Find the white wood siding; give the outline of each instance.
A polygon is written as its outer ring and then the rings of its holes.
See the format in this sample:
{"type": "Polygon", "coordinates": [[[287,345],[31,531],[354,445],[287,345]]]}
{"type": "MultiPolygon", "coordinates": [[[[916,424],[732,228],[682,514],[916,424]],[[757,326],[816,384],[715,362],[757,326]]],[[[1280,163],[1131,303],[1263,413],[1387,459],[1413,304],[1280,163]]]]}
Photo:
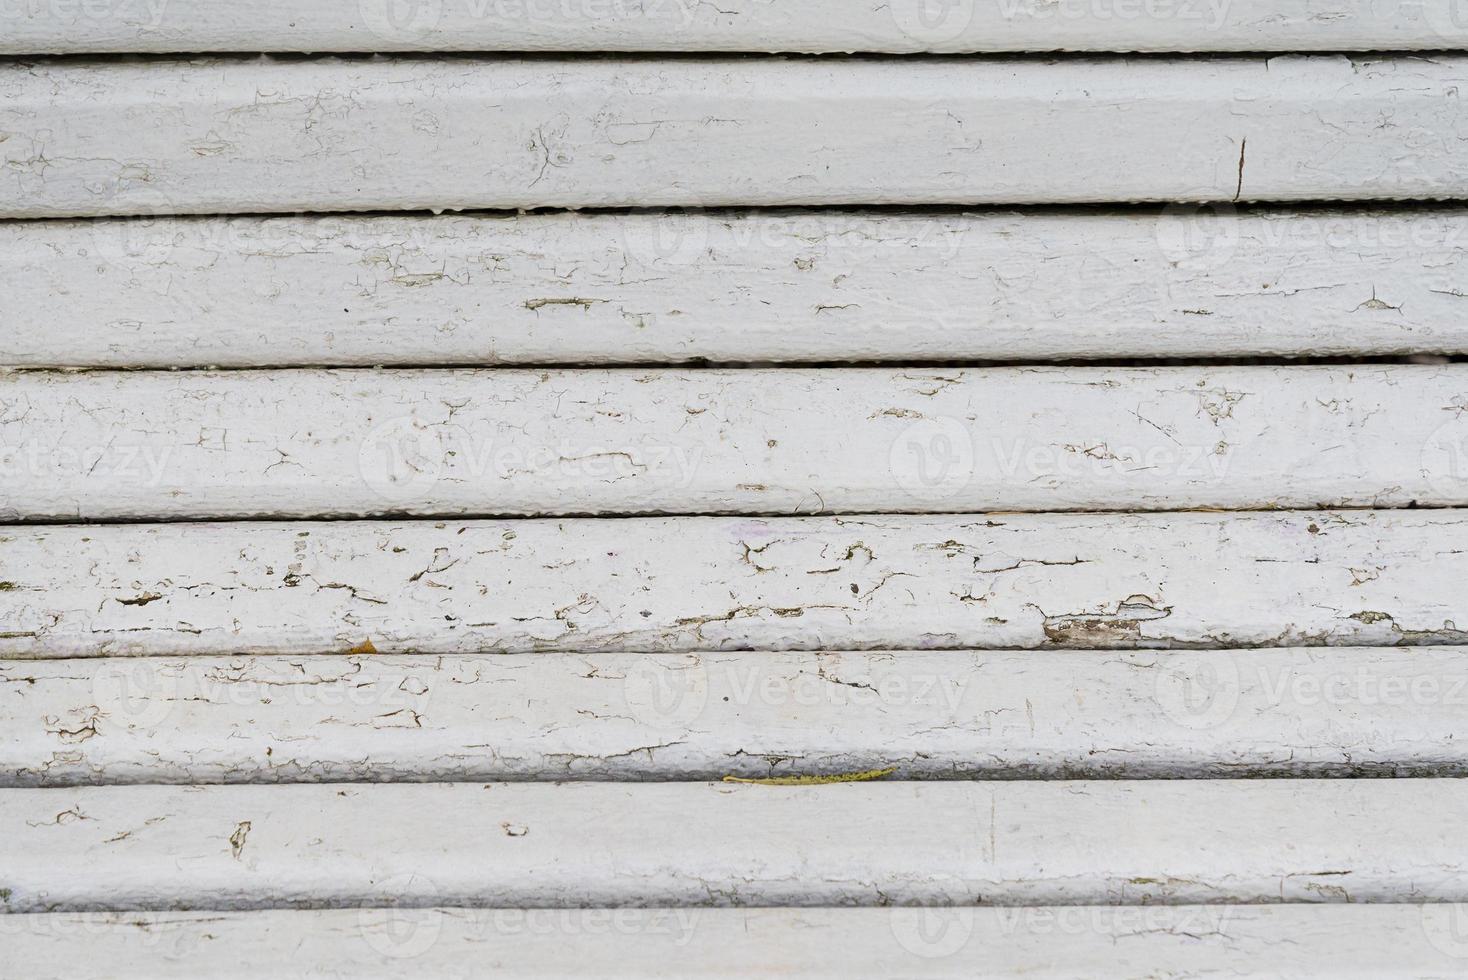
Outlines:
{"type": "Polygon", "coordinates": [[[542,654],[526,658],[401,656],[84,659],[0,663],[0,786],[344,781],[637,780],[810,777],[890,770],[893,779],[1468,774],[1468,745],[1460,732],[1468,701],[1468,650],[1454,647],[1203,651],[902,651],[887,653],[542,654]]]}
{"type": "Polygon", "coordinates": [[[1456,93],[1468,86],[1468,59],[1447,55],[1438,58],[1354,60],[1341,56],[1218,59],[780,60],[235,59],[149,62],[13,62],[0,68],[0,218],[129,214],[618,206],[1042,203],[1144,201],[1468,198],[1468,129],[1456,93]]]}
{"type": "Polygon", "coordinates": [[[263,218],[214,217],[0,223],[0,364],[16,366],[151,367],[323,365],[574,364],[711,361],[1047,360],[1084,358],[1385,355],[1417,351],[1468,352],[1468,211],[1270,211],[1181,206],[1145,212],[1073,213],[708,212],[263,218]]]}
{"type": "Polygon", "coordinates": [[[35,980],[195,980],[199,977],[411,980],[471,976],[479,966],[505,976],[605,977],[612,963],[619,975],[673,979],[754,976],[935,980],[1041,976],[1142,980],[1176,976],[1234,980],[1238,977],[1364,977],[1406,980],[1458,976],[1467,949],[1460,931],[1468,906],[1447,904],[1339,905],[828,909],[420,909],[382,908],[306,911],[15,914],[0,918],[1,953],[35,980]]]}
{"type": "Polygon", "coordinates": [[[1468,523],[1460,511],[1328,513],[864,517],[792,519],[686,518],[546,521],[8,527],[0,538],[0,654],[9,657],[347,653],[366,644],[383,653],[577,652],[820,649],[1217,647],[1466,643],[1461,584],[1468,572],[1468,523]]]}
{"type": "Polygon", "coordinates": [[[354,371],[71,373],[23,372],[0,377],[0,517],[23,520],[592,514],[807,513],[1445,506],[1468,505],[1468,365],[1427,366],[929,369],[354,371]]]}
{"type": "Polygon", "coordinates": [[[1468,975],[1468,604],[1468,0],[0,0],[0,978],[903,977],[1454,977],[1468,975]]]}
{"type": "Polygon", "coordinates": [[[1468,900],[1468,843],[1460,832],[1468,781],[1430,780],[1343,780],[857,783],[811,787],[686,783],[487,783],[249,786],[145,786],[38,789],[0,793],[0,818],[11,829],[0,841],[12,912],[347,906],[391,899],[404,906],[446,904],[517,907],[998,904],[1098,904],[1451,901],[1468,900]]]}
{"type": "Polygon", "coordinates": [[[1419,3],[1364,4],[1341,0],[1181,0],[1092,2],[1025,0],[939,4],[916,0],[723,0],[715,6],[690,0],[586,0],[572,4],[539,0],[429,0],[401,5],[382,0],[320,0],[307,4],[276,0],[97,0],[73,3],[21,0],[6,9],[0,54],[237,51],[657,51],[831,52],[1142,51],[1247,51],[1460,49],[1468,45],[1468,19],[1451,0],[1423,0],[1419,3]]]}

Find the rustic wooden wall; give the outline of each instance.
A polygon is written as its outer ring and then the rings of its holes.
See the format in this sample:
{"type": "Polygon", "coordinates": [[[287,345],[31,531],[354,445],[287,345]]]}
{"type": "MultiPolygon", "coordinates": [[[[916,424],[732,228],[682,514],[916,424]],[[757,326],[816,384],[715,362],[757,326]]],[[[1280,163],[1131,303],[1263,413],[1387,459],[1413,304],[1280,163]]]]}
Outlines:
{"type": "Polygon", "coordinates": [[[15,0],[0,14],[0,977],[975,977],[1461,976],[1468,972],[1468,591],[1468,15],[1455,0],[888,0],[15,0]]]}

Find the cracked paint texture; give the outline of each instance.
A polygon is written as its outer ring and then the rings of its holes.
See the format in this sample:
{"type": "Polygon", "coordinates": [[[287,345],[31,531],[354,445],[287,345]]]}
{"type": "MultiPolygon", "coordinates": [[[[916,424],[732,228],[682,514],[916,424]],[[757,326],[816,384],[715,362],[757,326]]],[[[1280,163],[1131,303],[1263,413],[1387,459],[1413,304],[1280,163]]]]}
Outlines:
{"type": "Polygon", "coordinates": [[[332,211],[625,207],[1454,199],[1468,197],[1468,150],[1455,92],[1468,83],[1468,61],[1444,54],[1433,59],[1285,56],[1266,59],[694,60],[562,59],[198,60],[157,63],[17,62],[0,68],[0,217],[332,211]],[[1087,148],[1080,166],[1066,150],[1087,148]],[[1239,150],[1250,141],[1246,171],[1239,150]]]}
{"type": "Polygon", "coordinates": [[[234,367],[676,362],[1115,359],[1132,357],[1339,356],[1468,351],[1464,290],[1468,211],[1175,210],[1170,213],[850,213],[841,211],[413,216],[202,217],[0,224],[0,274],[10,281],[0,296],[0,363],[23,367],[234,367]]]}
{"type": "Polygon", "coordinates": [[[1430,645],[1464,643],[1460,582],[1468,570],[1468,524],[1456,511],[1365,512],[740,518],[196,524],[7,528],[0,540],[0,654],[9,657],[349,653],[367,641],[380,653],[583,652],[720,650],[1430,645]]]}

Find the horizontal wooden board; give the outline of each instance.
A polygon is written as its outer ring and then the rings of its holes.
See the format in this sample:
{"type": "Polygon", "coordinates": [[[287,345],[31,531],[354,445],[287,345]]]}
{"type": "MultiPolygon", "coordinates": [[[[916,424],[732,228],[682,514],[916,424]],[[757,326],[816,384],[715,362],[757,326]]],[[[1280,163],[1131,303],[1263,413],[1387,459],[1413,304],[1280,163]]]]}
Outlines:
{"type": "Polygon", "coordinates": [[[717,6],[685,0],[556,4],[524,0],[428,0],[400,5],[383,0],[322,0],[306,5],[279,0],[193,0],[183,5],[154,0],[118,0],[105,3],[30,3],[22,16],[7,14],[0,54],[240,51],[320,52],[405,51],[676,51],[962,53],[1024,51],[1247,51],[1460,49],[1468,45],[1468,22],[1452,0],[1428,0],[1410,5],[1372,6],[1341,0],[1172,0],[1165,2],[1048,3],[1043,0],[1014,0],[1004,3],[849,0],[722,0],[717,6]]]}
{"type": "Polygon", "coordinates": [[[11,373],[0,377],[0,518],[15,520],[194,519],[605,514],[872,513],[1228,508],[1457,506],[1468,503],[1468,365],[1110,368],[650,370],[636,369],[11,373]]]}
{"type": "Polygon", "coordinates": [[[1,223],[0,366],[194,367],[657,363],[702,359],[717,362],[1032,360],[1095,358],[1390,355],[1412,352],[1468,353],[1468,211],[1251,211],[1183,206],[1150,212],[898,213],[669,211],[659,213],[118,219],[1,223]]]}
{"type": "Polygon", "coordinates": [[[1170,777],[1292,775],[1468,775],[1468,751],[1460,731],[1468,699],[1468,647],[1154,652],[1085,651],[832,653],[544,654],[528,657],[402,657],[392,656],[63,660],[0,663],[0,786],[321,781],[785,779],[893,769],[894,778],[1170,777]]]}
{"type": "Polygon", "coordinates": [[[1455,94],[1468,85],[1468,59],[1450,56],[1356,60],[1340,56],[1217,59],[759,60],[534,59],[212,60],[13,62],[0,68],[0,218],[129,214],[621,206],[691,206],[1447,199],[1468,197],[1468,119],[1455,94]]]}
{"type": "Polygon", "coordinates": [[[757,976],[926,980],[1041,976],[1147,980],[1166,975],[1200,978],[1365,976],[1406,980],[1456,976],[1468,951],[1460,931],[1468,906],[1448,904],[1341,905],[1325,905],[831,909],[395,909],[204,912],[14,914],[0,917],[1,957],[23,965],[30,980],[192,980],[202,975],[291,978],[401,978],[478,976],[467,964],[492,966],[494,975],[604,978],[614,963],[619,976],[671,978],[757,976]]]}
{"type": "Polygon", "coordinates": [[[11,527],[0,532],[0,656],[25,658],[190,654],[412,653],[686,651],[726,649],[1110,648],[1466,644],[1468,617],[1461,583],[1468,574],[1468,523],[1460,511],[1328,513],[873,517],[783,519],[699,518],[547,521],[11,527]]]}
{"type": "Polygon", "coordinates": [[[877,782],[798,787],[707,783],[475,783],[181,787],[146,786],[0,790],[0,854],[11,912],[452,905],[541,908],[619,906],[1191,904],[1195,903],[1457,901],[1468,899],[1468,843],[1461,832],[1468,782],[1452,779],[1407,780],[1000,782],[877,782]]]}

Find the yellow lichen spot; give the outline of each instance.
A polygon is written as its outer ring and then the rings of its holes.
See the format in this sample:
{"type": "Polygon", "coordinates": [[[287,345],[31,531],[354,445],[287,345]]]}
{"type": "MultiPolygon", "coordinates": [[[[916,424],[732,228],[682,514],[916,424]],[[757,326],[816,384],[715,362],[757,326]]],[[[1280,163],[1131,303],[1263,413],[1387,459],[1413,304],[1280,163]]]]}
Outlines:
{"type": "Polygon", "coordinates": [[[369,637],[361,643],[351,648],[349,653],[354,654],[376,654],[378,651],[369,637]]]}
{"type": "Polygon", "coordinates": [[[723,776],[723,782],[732,783],[760,785],[791,786],[822,785],[877,780],[895,773],[898,767],[893,766],[881,769],[824,775],[799,775],[757,778],[751,778],[729,775],[723,776]]]}

